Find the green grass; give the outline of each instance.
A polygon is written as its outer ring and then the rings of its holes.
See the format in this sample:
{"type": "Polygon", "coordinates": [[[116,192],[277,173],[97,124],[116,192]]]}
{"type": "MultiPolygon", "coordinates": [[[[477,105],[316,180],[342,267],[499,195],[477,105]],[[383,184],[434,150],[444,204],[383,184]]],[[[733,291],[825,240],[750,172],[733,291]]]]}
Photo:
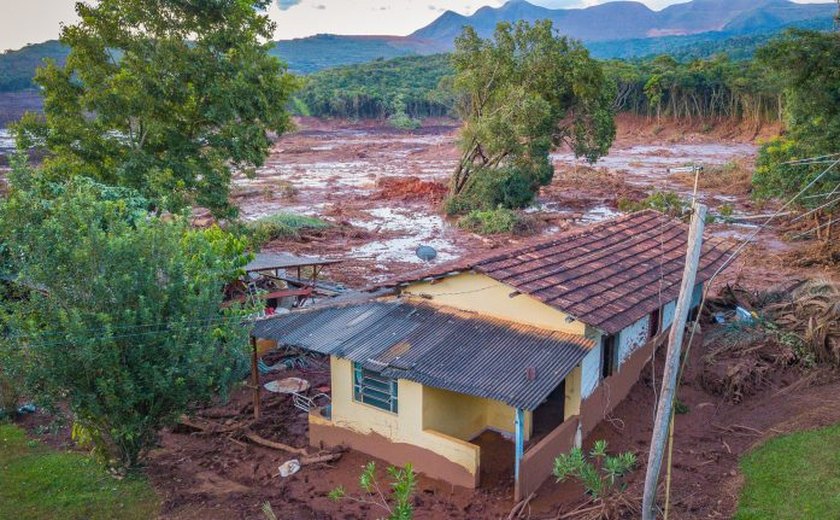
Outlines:
{"type": "Polygon", "coordinates": [[[159,507],[158,498],[148,482],[143,478],[130,476],[120,481],[114,478],[88,457],[77,453],[56,451],[27,438],[24,431],[12,425],[0,424],[0,519],[36,520],[59,518],[63,520],[86,519],[147,519],[156,517],[159,507]]]}
{"type": "Polygon", "coordinates": [[[802,432],[772,439],[743,458],[740,465],[746,479],[735,518],[739,520],[771,519],[775,520],[796,519],[840,519],[840,424],[821,430],[802,432]]]}

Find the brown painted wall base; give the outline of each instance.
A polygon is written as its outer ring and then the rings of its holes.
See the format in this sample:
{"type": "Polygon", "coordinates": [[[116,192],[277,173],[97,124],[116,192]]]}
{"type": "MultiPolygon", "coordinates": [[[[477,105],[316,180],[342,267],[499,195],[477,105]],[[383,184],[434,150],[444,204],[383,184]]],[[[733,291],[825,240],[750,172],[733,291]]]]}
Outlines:
{"type": "Polygon", "coordinates": [[[375,433],[364,435],[345,428],[319,424],[309,423],[309,439],[311,445],[318,448],[340,446],[345,446],[381,459],[391,464],[402,466],[410,462],[415,471],[453,484],[472,489],[478,487],[478,474],[474,475],[470,473],[463,467],[432,451],[413,445],[405,443],[397,443],[375,433]]]}
{"type": "Polygon", "coordinates": [[[649,360],[655,346],[661,344],[665,337],[661,335],[634,352],[622,363],[618,372],[601,382],[593,393],[581,403],[580,415],[569,418],[536,445],[528,450],[520,463],[520,476],[515,489],[515,500],[521,500],[539,488],[545,480],[552,475],[554,459],[559,455],[568,452],[574,445],[575,436],[579,423],[584,437],[589,434],[626,396],[638,380],[641,372],[649,360]]]}
{"type": "Polygon", "coordinates": [[[520,500],[538,489],[547,478],[552,474],[555,458],[560,454],[568,452],[574,445],[574,440],[580,416],[571,416],[537,444],[525,453],[520,463],[520,475],[515,487],[515,500],[520,500]]]}

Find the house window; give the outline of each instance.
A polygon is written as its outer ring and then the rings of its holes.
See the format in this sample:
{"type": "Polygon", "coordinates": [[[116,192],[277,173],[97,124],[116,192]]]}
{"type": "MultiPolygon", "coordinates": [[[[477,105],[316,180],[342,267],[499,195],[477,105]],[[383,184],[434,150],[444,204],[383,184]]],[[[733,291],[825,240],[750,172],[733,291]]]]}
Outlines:
{"type": "Polygon", "coordinates": [[[364,368],[358,363],[353,364],[354,375],[353,380],[354,400],[394,413],[398,413],[398,381],[395,379],[384,377],[377,373],[364,368]]]}
{"type": "Polygon", "coordinates": [[[615,335],[611,335],[602,337],[602,361],[601,365],[602,369],[602,377],[605,378],[609,377],[616,371],[617,365],[617,360],[616,339],[615,335]]]}

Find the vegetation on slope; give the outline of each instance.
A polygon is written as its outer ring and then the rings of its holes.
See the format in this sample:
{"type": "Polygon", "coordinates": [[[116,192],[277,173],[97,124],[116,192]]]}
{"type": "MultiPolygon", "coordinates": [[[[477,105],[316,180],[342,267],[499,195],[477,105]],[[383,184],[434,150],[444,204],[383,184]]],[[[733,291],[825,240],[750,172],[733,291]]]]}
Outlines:
{"type": "Polygon", "coordinates": [[[48,518],[103,520],[115,518],[145,520],[156,516],[159,508],[158,498],[146,480],[134,474],[119,481],[88,456],[70,452],[60,453],[27,438],[23,430],[8,424],[0,424],[0,518],[13,518],[19,520],[38,520],[48,518]]]}
{"type": "Polygon", "coordinates": [[[316,73],[308,77],[305,85],[294,98],[305,106],[308,114],[321,117],[332,117],[356,119],[367,118],[383,119],[396,113],[402,108],[409,117],[430,117],[446,115],[452,109],[452,99],[439,86],[441,79],[453,73],[449,55],[439,54],[425,57],[416,56],[376,61],[360,65],[340,67],[316,73]]]}

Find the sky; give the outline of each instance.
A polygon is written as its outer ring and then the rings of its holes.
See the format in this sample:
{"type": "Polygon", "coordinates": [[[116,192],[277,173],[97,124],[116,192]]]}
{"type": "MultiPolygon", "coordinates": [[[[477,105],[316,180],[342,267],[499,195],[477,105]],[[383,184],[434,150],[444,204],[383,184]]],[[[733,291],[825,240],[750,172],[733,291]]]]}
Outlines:
{"type": "MultiPolygon", "coordinates": [[[[274,0],[267,14],[277,23],[276,39],[298,38],[320,33],[351,34],[381,34],[404,35],[428,24],[446,10],[451,10],[468,15],[484,5],[501,6],[505,0],[274,0]]],[[[29,43],[35,43],[58,37],[61,23],[73,23],[77,20],[74,11],[75,0],[0,0],[0,50],[17,49],[29,43]]],[[[554,8],[565,7],[581,7],[602,3],[607,0],[531,0],[532,3],[554,8]]],[[[668,5],[688,0],[640,0],[653,9],[660,9],[668,5]]],[[[827,0],[798,0],[815,2],[827,0]]]]}

